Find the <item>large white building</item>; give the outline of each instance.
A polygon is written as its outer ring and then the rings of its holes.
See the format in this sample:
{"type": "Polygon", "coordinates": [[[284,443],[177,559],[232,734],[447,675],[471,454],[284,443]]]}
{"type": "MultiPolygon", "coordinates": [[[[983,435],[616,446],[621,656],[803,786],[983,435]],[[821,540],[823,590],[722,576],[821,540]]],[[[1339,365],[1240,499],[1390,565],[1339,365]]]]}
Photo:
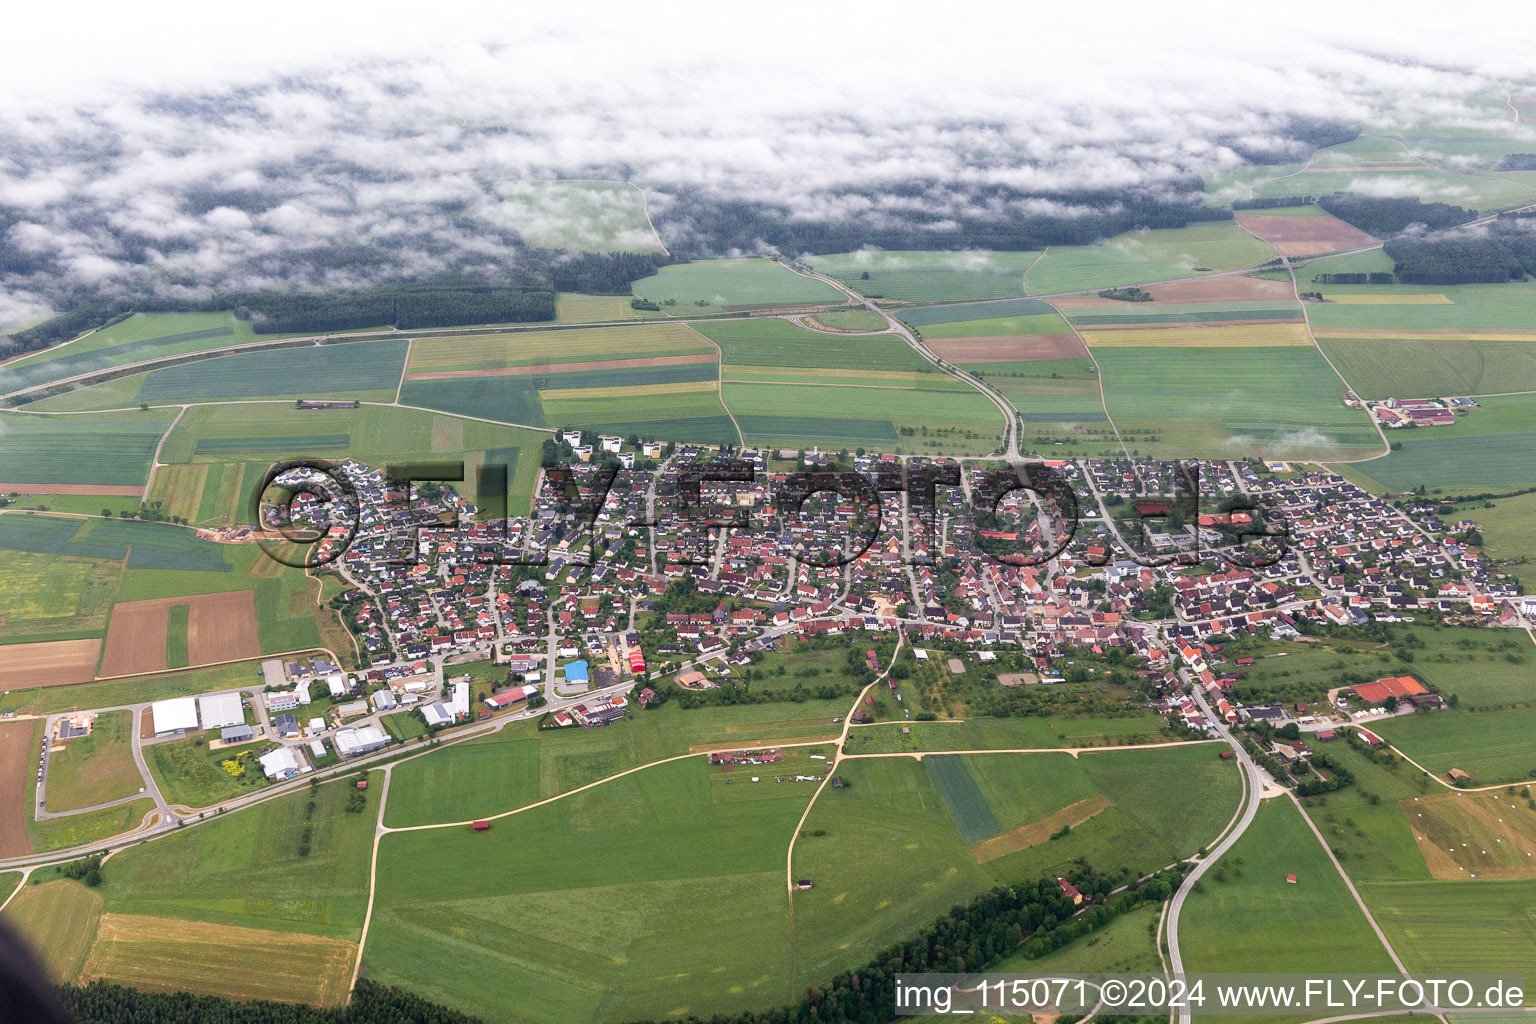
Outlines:
{"type": "Polygon", "coordinates": [[[197,699],[189,696],[154,702],[151,706],[151,713],[156,736],[164,736],[198,730],[199,722],[197,699]]]}
{"type": "Polygon", "coordinates": [[[206,730],[244,724],[245,720],[243,704],[238,692],[208,695],[198,698],[198,704],[202,728],[206,730]]]}
{"type": "Polygon", "coordinates": [[[301,767],[298,757],[290,747],[278,747],[263,755],[258,759],[266,776],[273,780],[281,780],[293,777],[308,769],[307,765],[301,767]]]}
{"type": "Polygon", "coordinates": [[[366,725],[355,729],[340,729],[333,735],[332,740],[339,756],[345,759],[362,755],[381,748],[388,743],[387,736],[375,725],[366,725]]]}

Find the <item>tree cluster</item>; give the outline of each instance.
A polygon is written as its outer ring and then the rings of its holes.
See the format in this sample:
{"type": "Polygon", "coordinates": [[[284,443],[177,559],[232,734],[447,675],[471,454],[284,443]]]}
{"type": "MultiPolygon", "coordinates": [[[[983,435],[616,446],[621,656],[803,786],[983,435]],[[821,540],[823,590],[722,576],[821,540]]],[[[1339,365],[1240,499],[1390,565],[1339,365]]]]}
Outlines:
{"type": "Polygon", "coordinates": [[[1342,192],[1318,198],[1317,204],[1328,213],[1378,238],[1385,238],[1399,233],[1414,224],[1422,224],[1431,229],[1442,229],[1456,226],[1477,218],[1477,211],[1437,202],[1423,203],[1416,197],[1382,197],[1342,192]]]}
{"type": "Polygon", "coordinates": [[[67,986],[61,989],[61,1001],[69,1018],[79,1024],[480,1024],[479,1019],[434,1004],[402,989],[359,979],[350,1004],[339,1008],[317,1008],[300,1004],[264,1001],[238,1002],[216,997],[174,993],[144,992],[98,980],[85,987],[67,986]]]}

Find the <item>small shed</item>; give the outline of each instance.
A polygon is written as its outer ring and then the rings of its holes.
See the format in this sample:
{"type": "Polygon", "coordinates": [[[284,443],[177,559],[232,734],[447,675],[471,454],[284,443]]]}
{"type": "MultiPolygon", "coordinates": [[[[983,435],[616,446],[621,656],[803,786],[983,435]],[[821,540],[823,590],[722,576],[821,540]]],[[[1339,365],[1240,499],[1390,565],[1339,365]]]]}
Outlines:
{"type": "Polygon", "coordinates": [[[1286,882],[1289,884],[1298,884],[1298,876],[1295,874],[1286,874],[1286,882]]]}
{"type": "Polygon", "coordinates": [[[358,780],[356,784],[356,789],[361,790],[366,790],[368,786],[367,780],[358,780]]]}
{"type": "Polygon", "coordinates": [[[1234,751],[1230,749],[1223,749],[1219,755],[1221,760],[1230,760],[1235,756],[1234,751]]]}
{"type": "Polygon", "coordinates": [[[795,890],[800,891],[809,890],[813,888],[812,880],[808,879],[799,879],[795,884],[795,890]]]}
{"type": "Polygon", "coordinates": [[[481,819],[483,820],[477,820],[472,823],[472,827],[474,831],[479,832],[487,831],[490,826],[490,822],[487,820],[481,819]]]}

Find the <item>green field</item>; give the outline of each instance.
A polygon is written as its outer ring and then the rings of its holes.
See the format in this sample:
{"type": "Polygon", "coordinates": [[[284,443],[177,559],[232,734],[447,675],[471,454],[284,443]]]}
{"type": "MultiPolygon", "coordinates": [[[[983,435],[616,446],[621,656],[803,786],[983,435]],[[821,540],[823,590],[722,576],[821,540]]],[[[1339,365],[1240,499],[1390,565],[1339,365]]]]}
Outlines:
{"type": "Polygon", "coordinates": [[[1490,558],[1498,560],[1521,559],[1536,559],[1536,493],[1495,500],[1491,507],[1469,511],[1465,516],[1478,523],[1484,538],[1485,552],[1490,558]]]}
{"type": "Polygon", "coordinates": [[[694,744],[834,738],[838,729],[830,720],[847,711],[846,699],[797,703],[709,707],[685,711],[671,703],[601,730],[538,730],[534,722],[513,723],[492,736],[459,744],[401,764],[395,769],[384,822],[392,828],[461,820],[505,812],[637,766],[688,752],[694,744]]]}
{"type": "Polygon", "coordinates": [[[529,247],[574,250],[580,252],[665,252],[646,214],[645,196],[641,189],[627,182],[588,180],[526,180],[502,182],[498,187],[500,200],[495,217],[515,229],[529,247]]]}
{"type": "Polygon", "coordinates": [[[1300,458],[1318,458],[1367,454],[1382,447],[1364,412],[1343,406],[1343,385],[1317,352],[1303,347],[1244,348],[1240,349],[1115,347],[1096,350],[1110,417],[1122,428],[1153,430],[1158,440],[1139,444],[1144,453],[1174,457],[1234,457],[1242,455],[1300,458]]]}
{"type": "Polygon", "coordinates": [[[748,444],[814,446],[832,449],[862,447],[941,454],[956,453],[984,454],[998,447],[1002,420],[994,406],[977,392],[869,387],[818,387],[788,384],[725,384],[724,397],[748,444]],[[837,416],[826,415],[835,407],[837,416]]]}
{"type": "Polygon", "coordinates": [[[354,790],[351,777],[267,801],[145,845],[124,850],[112,858],[103,890],[109,911],[305,933],[356,941],[367,902],[369,860],[381,775],[375,772],[363,812],[347,812],[344,805],[354,790]],[[309,834],[309,853],[299,852],[306,830],[309,834]]]}
{"type": "Polygon", "coordinates": [[[634,281],[634,295],[660,304],[664,313],[680,317],[757,307],[788,307],[835,304],[845,301],[843,293],[819,280],[797,274],[775,261],[763,258],[700,261],[663,267],[653,276],[634,281]]]}
{"type": "Polygon", "coordinates": [[[234,759],[244,751],[256,755],[264,752],[270,744],[262,742],[210,751],[199,736],[144,745],[143,754],[152,774],[167,803],[195,808],[206,807],[263,787],[266,782],[259,765],[246,758],[243,774],[234,777],[220,767],[221,761],[234,759]]]}
{"type": "Polygon", "coordinates": [[[0,484],[64,483],[121,486],[145,484],[154,450],[172,420],[171,413],[152,411],[94,416],[49,416],[18,414],[0,414],[0,433],[5,437],[0,449],[0,484]],[[70,452],[70,458],[60,458],[60,452],[70,452]]]}
{"type": "Polygon", "coordinates": [[[861,294],[911,302],[955,301],[1023,296],[1023,274],[1040,255],[1038,251],[992,251],[984,250],[938,251],[865,250],[854,252],[803,257],[815,271],[834,277],[861,294]]]}
{"type": "Polygon", "coordinates": [[[169,607],[166,640],[167,667],[171,669],[184,668],[188,663],[188,639],[187,635],[189,612],[189,606],[184,603],[169,607]]]}
{"type": "MultiPolygon", "coordinates": [[[[108,612],[120,581],[122,567],[116,562],[9,550],[0,562],[0,641],[13,642],[42,639],[61,639],[104,635],[108,612]]],[[[0,539],[11,532],[0,525],[0,539]]],[[[5,517],[0,524],[7,523],[12,517],[5,517]]]]}
{"type": "Polygon", "coordinates": [[[152,798],[145,797],[138,800],[95,811],[73,814],[63,818],[28,822],[28,829],[34,851],[41,852],[64,849],[101,841],[121,834],[138,826],[155,807],[152,798]]]}
{"type": "Polygon", "coordinates": [[[26,887],[15,896],[0,919],[25,939],[54,982],[61,984],[73,981],[95,936],[102,909],[102,899],[98,892],[74,881],[54,880],[41,885],[26,887]]]}
{"type": "Polygon", "coordinates": [[[141,792],[144,785],[132,757],[131,743],[132,715],[130,711],[115,711],[97,715],[90,735],[53,745],[46,778],[48,803],[46,809],[53,812],[61,812],[104,803],[141,792]]]}
{"type": "Polygon", "coordinates": [[[1240,784],[1237,772],[1205,744],[1182,748],[1104,751],[1075,759],[1065,754],[976,754],[942,759],[938,770],[905,758],[845,760],[839,767],[849,786],[822,793],[795,848],[793,874],[813,880],[814,890],[794,894],[799,983],[810,985],[879,953],[895,936],[912,934],[949,908],[996,884],[1065,873],[1079,856],[1100,870],[1150,871],[1194,852],[1221,832],[1237,806],[1240,784]],[[1044,816],[1086,797],[1101,795],[1109,804],[1061,839],[1050,839],[984,863],[977,863],[963,822],[953,814],[954,798],[934,779],[959,769],[966,774],[966,822],[980,821],[982,808],[1005,831],[1044,816]]]}
{"type": "Polygon", "coordinates": [[[1255,820],[1188,898],[1181,918],[1179,936],[1186,967],[1189,971],[1268,972],[1282,964],[1289,971],[1393,973],[1392,962],[1353,900],[1342,879],[1290,800],[1283,797],[1262,803],[1255,820]],[[1286,882],[1288,873],[1299,877],[1295,885],[1286,882]]]}
{"type": "Polygon", "coordinates": [[[806,330],[781,319],[697,323],[693,329],[720,346],[726,377],[737,367],[776,367],[842,369],[866,369],[875,367],[887,371],[932,372],[935,377],[945,376],[900,338],[892,335],[869,337],[831,337],[825,333],[806,330]]]}
{"type": "Polygon", "coordinates": [[[980,717],[953,722],[928,722],[900,723],[911,730],[905,735],[892,725],[862,726],[851,730],[845,748],[847,753],[880,753],[932,751],[1033,750],[1072,746],[1093,747],[1169,739],[1162,719],[1149,713],[1121,717],[1059,716],[980,717]]]}
{"type": "Polygon", "coordinates": [[[621,327],[518,331],[499,334],[413,340],[408,366],[410,374],[447,371],[546,365],[557,372],[560,364],[636,358],[645,358],[714,353],[714,348],[685,324],[663,323],[621,327]]]}
{"type": "Polygon", "coordinates": [[[555,324],[573,324],[642,318],[646,316],[646,312],[633,308],[629,296],[593,295],[565,292],[556,293],[556,311],[555,324]]]}
{"type": "MultiPolygon", "coordinates": [[[[350,457],[380,469],[390,464],[442,459],[464,461],[471,481],[475,480],[477,467],[488,461],[507,464],[513,509],[528,509],[538,453],[523,457],[524,449],[540,445],[545,435],[500,424],[478,422],[431,411],[377,406],[332,410],[298,410],[283,404],[236,405],[190,408],[165,441],[160,457],[168,464],[157,471],[150,497],[164,502],[167,514],[180,514],[190,522],[222,525],[250,521],[254,491],[272,464],[281,459],[308,455],[331,459],[350,457]]],[[[491,495],[476,495],[478,505],[485,506],[491,495]]]]}
{"type": "Polygon", "coordinates": [[[23,356],[0,367],[0,394],[103,369],[161,357],[264,340],[253,333],[249,321],[238,321],[229,313],[137,313],[120,322],[61,345],[23,356]]]}
{"type": "Polygon", "coordinates": [[[0,697],[0,714],[23,709],[32,714],[46,714],[78,708],[84,710],[192,695],[243,686],[259,691],[261,676],[257,662],[253,661],[102,682],[17,690],[0,697]]]}
{"type": "Polygon", "coordinates": [[[1195,222],[1178,229],[1145,229],[1128,232],[1093,245],[1050,247],[1025,276],[1025,288],[1030,295],[1101,289],[1191,276],[1201,269],[1220,271],[1256,266],[1276,257],[1274,249],[1245,232],[1232,221],[1195,222]]]}
{"type": "Polygon", "coordinates": [[[1355,784],[1323,798],[1304,799],[1304,808],[1353,880],[1378,880],[1429,879],[1429,872],[1404,812],[1417,797],[1445,792],[1400,758],[1395,758],[1390,765],[1382,765],[1346,743],[1336,741],[1321,746],[1329,758],[1355,775],[1355,784]]]}
{"type": "Polygon", "coordinates": [[[1529,341],[1513,342],[1446,339],[1440,340],[1369,337],[1321,337],[1318,343],[1361,398],[1383,400],[1389,397],[1436,397],[1450,395],[1471,395],[1536,390],[1536,336],[1529,341]]]}
{"type": "Polygon", "coordinates": [[[888,327],[885,317],[879,313],[868,309],[833,310],[818,314],[814,318],[816,323],[835,330],[860,332],[883,331],[888,327]]]}
{"type": "Polygon", "coordinates": [[[153,403],[286,396],[318,397],[337,396],[392,401],[404,366],[407,344],[403,338],[377,341],[260,351],[226,356],[150,371],[135,397],[153,403]]]}
{"type": "Polygon", "coordinates": [[[1358,887],[1380,926],[1411,972],[1511,972],[1528,970],[1536,951],[1536,881],[1525,880],[1464,882],[1442,881],[1362,882],[1358,887]]]}
{"type": "Polygon", "coordinates": [[[1404,492],[1418,487],[1504,490],[1536,484],[1536,470],[1528,456],[1536,444],[1536,431],[1490,435],[1468,433],[1435,435],[1434,431],[1455,431],[1461,429],[1459,424],[1455,427],[1418,429],[1393,433],[1389,439],[1402,447],[1384,457],[1363,462],[1352,468],[1378,491],[1404,492]]]}
{"type": "MultiPolygon", "coordinates": [[[[791,975],[784,867],[789,837],[815,786],[808,783],[749,782],[747,773],[711,770],[700,757],[655,767],[512,817],[499,819],[483,834],[464,827],[388,835],[382,840],[373,920],[363,962],[367,976],[494,1021],[586,1021],[734,1011],[786,1003],[798,993],[791,975]],[[493,864],[496,870],[421,871],[423,864],[493,864]]],[[[777,770],[794,772],[819,763],[800,756],[777,770]]]]}
{"type": "Polygon", "coordinates": [[[1536,726],[1536,707],[1515,710],[1475,712],[1459,709],[1395,718],[1372,724],[1371,729],[1426,769],[1444,779],[1451,768],[1461,768],[1483,784],[1514,782],[1536,778],[1536,750],[1529,740],[1536,726]]]}
{"type": "MultiPolygon", "coordinates": [[[[1007,300],[933,306],[899,311],[899,319],[910,326],[921,329],[931,326],[973,321],[1022,319],[1040,316],[1059,315],[1053,306],[1041,300],[1024,298],[1007,300]]],[[[989,333],[985,331],[974,331],[978,335],[989,333]]]]}

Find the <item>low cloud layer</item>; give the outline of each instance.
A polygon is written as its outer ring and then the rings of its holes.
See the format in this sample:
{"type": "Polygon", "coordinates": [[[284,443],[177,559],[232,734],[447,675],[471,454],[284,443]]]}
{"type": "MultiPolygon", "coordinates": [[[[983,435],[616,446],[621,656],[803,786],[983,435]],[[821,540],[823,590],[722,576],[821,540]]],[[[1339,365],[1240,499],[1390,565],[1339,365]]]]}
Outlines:
{"type": "Polygon", "coordinates": [[[454,40],[439,24],[413,41],[408,25],[379,29],[330,56],[310,45],[256,65],[264,39],[240,37],[188,61],[113,62],[103,50],[99,77],[13,80],[10,105],[0,107],[0,325],[91,295],[198,302],[225,291],[352,285],[453,270],[497,275],[516,262],[519,243],[559,244],[573,212],[593,212],[590,245],[643,250],[650,242],[622,195],[594,210],[572,211],[569,194],[523,183],[559,177],[599,178],[638,184],[667,244],[696,245],[699,235],[681,195],[778,207],[799,218],[883,227],[919,222],[934,229],[986,215],[1073,216],[1062,192],[1166,186],[1261,159],[1305,158],[1304,125],[1327,119],[1406,127],[1425,117],[1476,131],[1524,132],[1501,97],[1532,49],[1511,38],[1469,40],[1460,50],[1408,16],[1382,27],[1335,25],[1331,41],[1251,24],[1241,45],[1227,26],[1154,25],[1143,8],[1128,26],[961,14],[932,26],[896,8],[779,9],[761,26],[709,8],[663,25],[628,7],[588,29],[560,22],[503,27],[463,20],[454,40]],[[209,55],[240,53],[224,67],[209,55]]]}

